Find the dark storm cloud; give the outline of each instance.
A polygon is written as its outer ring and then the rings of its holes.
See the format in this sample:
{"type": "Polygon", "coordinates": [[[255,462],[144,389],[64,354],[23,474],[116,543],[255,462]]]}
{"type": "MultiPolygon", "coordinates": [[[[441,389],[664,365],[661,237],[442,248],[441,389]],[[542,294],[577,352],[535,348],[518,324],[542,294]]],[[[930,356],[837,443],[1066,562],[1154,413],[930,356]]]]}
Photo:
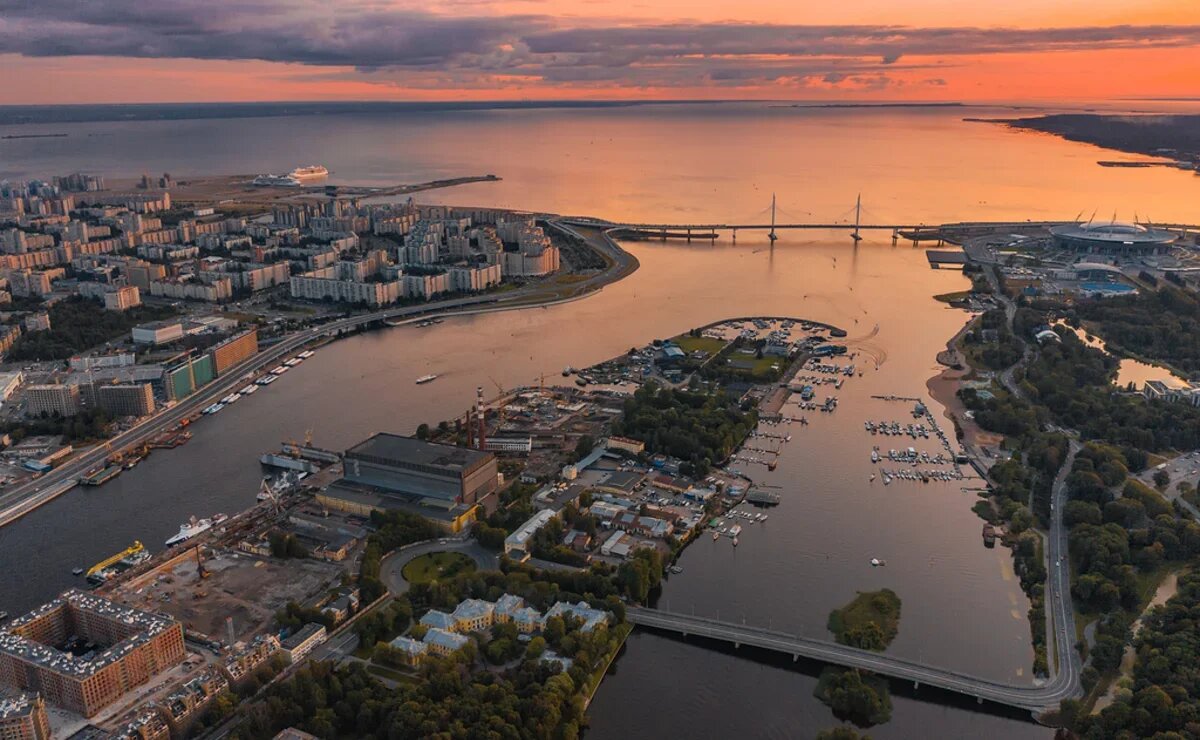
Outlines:
{"type": "Polygon", "coordinates": [[[28,0],[0,0],[0,52],[40,57],[93,55],[115,57],[251,60],[389,71],[393,74],[434,73],[463,77],[505,75],[550,81],[607,81],[629,84],[688,85],[704,81],[720,83],[802,77],[833,81],[871,70],[895,70],[902,58],[1124,48],[1200,46],[1200,26],[1128,26],[1037,29],[919,28],[888,26],[809,26],[729,23],[621,24],[613,22],[569,20],[542,15],[452,16],[397,8],[379,0],[28,0]]]}

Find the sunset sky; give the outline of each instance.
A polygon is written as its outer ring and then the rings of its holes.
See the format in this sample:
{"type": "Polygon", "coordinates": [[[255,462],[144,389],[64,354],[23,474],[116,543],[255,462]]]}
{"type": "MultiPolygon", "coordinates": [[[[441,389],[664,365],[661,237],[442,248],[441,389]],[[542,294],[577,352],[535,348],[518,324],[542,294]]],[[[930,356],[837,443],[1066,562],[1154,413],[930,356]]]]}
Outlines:
{"type": "Polygon", "coordinates": [[[383,0],[0,0],[0,104],[268,100],[419,100],[749,98],[848,100],[1072,101],[1143,97],[1200,97],[1200,0],[1013,0],[971,3],[960,0],[743,0],[650,0],[627,3],[604,0],[448,0],[432,3],[383,0]]]}

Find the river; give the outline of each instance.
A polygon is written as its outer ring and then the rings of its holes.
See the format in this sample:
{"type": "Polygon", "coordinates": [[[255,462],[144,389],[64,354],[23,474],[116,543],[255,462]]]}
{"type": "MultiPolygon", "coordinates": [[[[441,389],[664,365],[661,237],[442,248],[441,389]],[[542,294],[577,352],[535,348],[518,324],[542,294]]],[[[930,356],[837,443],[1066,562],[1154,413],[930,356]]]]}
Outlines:
{"type": "MultiPolygon", "coordinates": [[[[642,266],[634,275],[585,300],[547,308],[455,318],[433,328],[404,327],[356,336],[333,344],[258,394],[196,425],[192,442],[177,450],[157,454],[102,488],[72,492],[0,532],[0,561],[11,576],[0,580],[0,606],[17,614],[74,583],[70,571],[140,539],[154,549],[189,515],[238,510],[253,503],[259,476],[257,455],[311,429],[317,445],[341,449],[379,430],[405,432],[464,410],[479,384],[490,393],[601,360],[648,341],[733,315],[792,315],[843,326],[856,339],[865,375],[848,382],[835,415],[813,414],[810,428],[797,430],[776,472],[759,474],[784,495],[767,524],[749,526],[738,549],[703,538],[686,551],[659,604],[824,637],[826,615],[860,590],[888,586],[905,602],[894,653],[1001,680],[1030,681],[1028,604],[1013,576],[1007,550],[982,548],[971,496],[957,484],[870,483],[870,446],[887,443],[863,433],[862,420],[907,417],[908,406],[870,399],[871,394],[922,395],[937,352],[966,318],[930,297],[964,287],[961,274],[929,269],[922,251],[872,236],[855,249],[842,233],[788,234],[771,250],[764,239],[743,235],[737,245],[629,244],[642,266]],[[440,375],[434,384],[413,385],[426,372],[440,375]],[[870,557],[887,558],[888,567],[871,569],[870,557]]],[[[633,220],[726,220],[759,215],[776,191],[783,215],[830,220],[846,215],[858,191],[876,220],[1066,219],[1083,208],[1129,207],[1129,193],[1154,194],[1156,217],[1185,219],[1195,177],[1161,169],[1097,168],[1102,152],[1092,147],[960,120],[963,111],[794,110],[736,105],[579,111],[537,111],[70,124],[68,139],[5,141],[0,176],[46,176],[81,168],[113,175],[285,170],[300,163],[322,162],[344,181],[379,184],[494,171],[503,181],[426,194],[430,200],[533,208],[633,220]]],[[[836,721],[812,696],[813,676],[780,663],[638,634],[591,705],[593,738],[683,731],[696,735],[808,736],[836,721]]],[[[1029,723],[898,697],[893,721],[870,732],[874,737],[955,736],[1047,736],[1029,723]]]]}

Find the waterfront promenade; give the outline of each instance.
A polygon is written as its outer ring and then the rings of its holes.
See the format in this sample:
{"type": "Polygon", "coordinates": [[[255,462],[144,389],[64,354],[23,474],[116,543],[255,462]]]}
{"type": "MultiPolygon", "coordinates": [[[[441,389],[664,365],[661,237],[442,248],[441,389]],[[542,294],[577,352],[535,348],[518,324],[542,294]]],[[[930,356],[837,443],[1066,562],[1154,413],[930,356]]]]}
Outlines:
{"type": "Polygon", "coordinates": [[[739,647],[744,645],[790,655],[795,659],[803,657],[834,665],[865,670],[896,679],[911,681],[917,686],[932,686],[979,700],[1038,713],[1057,708],[1061,700],[1077,695],[1077,684],[1067,672],[1060,672],[1051,680],[1040,686],[1021,686],[1004,684],[898,657],[859,649],[829,641],[774,631],[754,626],[724,622],[709,618],[631,606],[626,609],[626,619],[636,626],[720,641],[739,647]]]}

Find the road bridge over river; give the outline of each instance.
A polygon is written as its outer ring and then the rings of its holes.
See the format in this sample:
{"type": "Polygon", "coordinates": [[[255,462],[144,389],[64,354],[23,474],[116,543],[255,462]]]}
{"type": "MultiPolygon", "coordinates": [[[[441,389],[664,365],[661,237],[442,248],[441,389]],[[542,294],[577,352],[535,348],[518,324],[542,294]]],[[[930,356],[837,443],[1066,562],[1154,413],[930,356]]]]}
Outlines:
{"type": "Polygon", "coordinates": [[[888,677],[912,682],[917,686],[931,686],[987,702],[1037,713],[1058,708],[1060,700],[1077,696],[1078,685],[1068,672],[1062,671],[1042,685],[1013,685],[996,682],[890,655],[863,650],[829,641],[789,634],[748,625],[723,622],[715,619],[638,607],[626,607],[627,620],[637,626],[725,642],[738,647],[745,645],[790,655],[795,659],[803,657],[835,665],[866,670],[888,677]]]}

